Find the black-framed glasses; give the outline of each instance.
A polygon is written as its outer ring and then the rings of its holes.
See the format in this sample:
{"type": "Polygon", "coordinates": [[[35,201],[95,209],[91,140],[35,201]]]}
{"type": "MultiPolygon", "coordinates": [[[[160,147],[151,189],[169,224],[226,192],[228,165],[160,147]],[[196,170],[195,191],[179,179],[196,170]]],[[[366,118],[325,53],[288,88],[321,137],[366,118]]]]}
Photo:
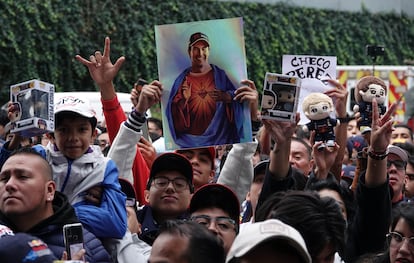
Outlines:
{"type": "Polygon", "coordinates": [[[198,215],[196,216],[191,216],[190,220],[195,222],[208,228],[211,224],[213,222],[214,222],[216,227],[219,231],[226,232],[232,231],[236,230],[236,221],[228,217],[223,216],[221,217],[211,217],[207,215],[198,215]]]}
{"type": "Polygon", "coordinates": [[[387,160],[387,168],[390,168],[392,164],[396,167],[397,170],[405,170],[406,164],[406,162],[398,160],[387,160]]]}
{"type": "Polygon", "coordinates": [[[153,185],[158,189],[162,190],[168,187],[169,183],[171,182],[175,190],[175,191],[180,192],[186,189],[189,185],[188,186],[188,182],[186,179],[179,177],[175,178],[171,180],[169,178],[160,176],[153,179],[153,185]]]}
{"type": "Polygon", "coordinates": [[[414,236],[410,237],[406,237],[401,234],[397,232],[391,232],[386,235],[386,236],[388,243],[391,246],[401,246],[406,239],[408,242],[408,246],[410,250],[410,251],[414,251],[414,236]]]}

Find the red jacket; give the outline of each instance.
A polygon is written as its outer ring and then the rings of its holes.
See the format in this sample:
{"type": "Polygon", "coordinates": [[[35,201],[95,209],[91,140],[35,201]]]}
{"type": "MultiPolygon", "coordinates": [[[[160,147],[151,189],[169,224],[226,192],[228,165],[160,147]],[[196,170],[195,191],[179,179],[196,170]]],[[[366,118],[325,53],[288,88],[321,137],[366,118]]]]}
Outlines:
{"type": "MultiPolygon", "coordinates": [[[[105,117],[108,135],[111,142],[111,144],[117,134],[121,124],[126,120],[126,116],[116,96],[113,100],[101,100],[103,107],[103,112],[105,117]]],[[[138,148],[137,151],[132,169],[134,180],[134,187],[137,195],[137,199],[140,205],[147,204],[145,200],[144,193],[149,176],[150,170],[138,148]]]]}

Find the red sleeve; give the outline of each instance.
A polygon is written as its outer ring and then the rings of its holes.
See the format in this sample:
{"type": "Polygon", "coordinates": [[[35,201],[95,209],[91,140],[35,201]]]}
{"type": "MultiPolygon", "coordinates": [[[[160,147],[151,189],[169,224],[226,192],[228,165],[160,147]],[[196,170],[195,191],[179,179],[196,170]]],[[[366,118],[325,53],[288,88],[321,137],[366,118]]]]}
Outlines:
{"type": "Polygon", "coordinates": [[[119,102],[117,97],[115,97],[111,100],[101,100],[103,108],[103,111],[106,123],[108,133],[111,143],[114,139],[119,130],[120,124],[126,120],[126,116],[119,102]]]}
{"type": "MultiPolygon", "coordinates": [[[[103,107],[103,111],[106,123],[108,133],[110,141],[112,142],[119,130],[120,125],[126,120],[126,116],[121,106],[117,97],[116,97],[111,100],[101,100],[103,107]]],[[[144,192],[149,175],[150,170],[145,161],[139,149],[137,149],[137,153],[135,157],[132,169],[134,180],[134,186],[140,206],[148,203],[145,201],[144,192]]]]}

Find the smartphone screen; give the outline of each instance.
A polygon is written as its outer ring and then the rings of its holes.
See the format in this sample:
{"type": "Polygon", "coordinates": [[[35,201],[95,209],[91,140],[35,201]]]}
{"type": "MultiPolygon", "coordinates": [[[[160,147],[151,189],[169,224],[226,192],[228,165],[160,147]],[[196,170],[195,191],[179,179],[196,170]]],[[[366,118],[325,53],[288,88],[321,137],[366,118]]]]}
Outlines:
{"type": "Polygon", "coordinates": [[[63,230],[65,245],[66,251],[68,255],[68,259],[72,259],[76,253],[80,251],[84,246],[83,245],[83,235],[82,226],[79,222],[74,224],[70,224],[64,225],[63,230]]]}

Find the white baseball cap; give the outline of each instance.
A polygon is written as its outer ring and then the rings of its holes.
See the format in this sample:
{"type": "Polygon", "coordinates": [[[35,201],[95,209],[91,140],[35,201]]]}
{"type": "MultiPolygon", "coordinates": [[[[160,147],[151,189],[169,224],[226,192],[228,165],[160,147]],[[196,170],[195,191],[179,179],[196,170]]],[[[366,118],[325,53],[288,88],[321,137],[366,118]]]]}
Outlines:
{"type": "Polygon", "coordinates": [[[84,117],[89,118],[95,117],[96,119],[96,114],[90,103],[86,98],[82,98],[73,96],[65,96],[58,99],[58,100],[54,102],[54,111],[55,115],[61,112],[73,112],[78,114],[84,117]]]}
{"type": "Polygon", "coordinates": [[[297,251],[298,255],[302,258],[304,262],[311,263],[312,261],[310,256],[307,250],[305,242],[300,233],[294,228],[276,219],[269,219],[267,220],[246,225],[236,237],[231,247],[226,259],[226,263],[234,258],[238,258],[243,256],[262,243],[269,240],[284,240],[289,245],[297,251]]]}

